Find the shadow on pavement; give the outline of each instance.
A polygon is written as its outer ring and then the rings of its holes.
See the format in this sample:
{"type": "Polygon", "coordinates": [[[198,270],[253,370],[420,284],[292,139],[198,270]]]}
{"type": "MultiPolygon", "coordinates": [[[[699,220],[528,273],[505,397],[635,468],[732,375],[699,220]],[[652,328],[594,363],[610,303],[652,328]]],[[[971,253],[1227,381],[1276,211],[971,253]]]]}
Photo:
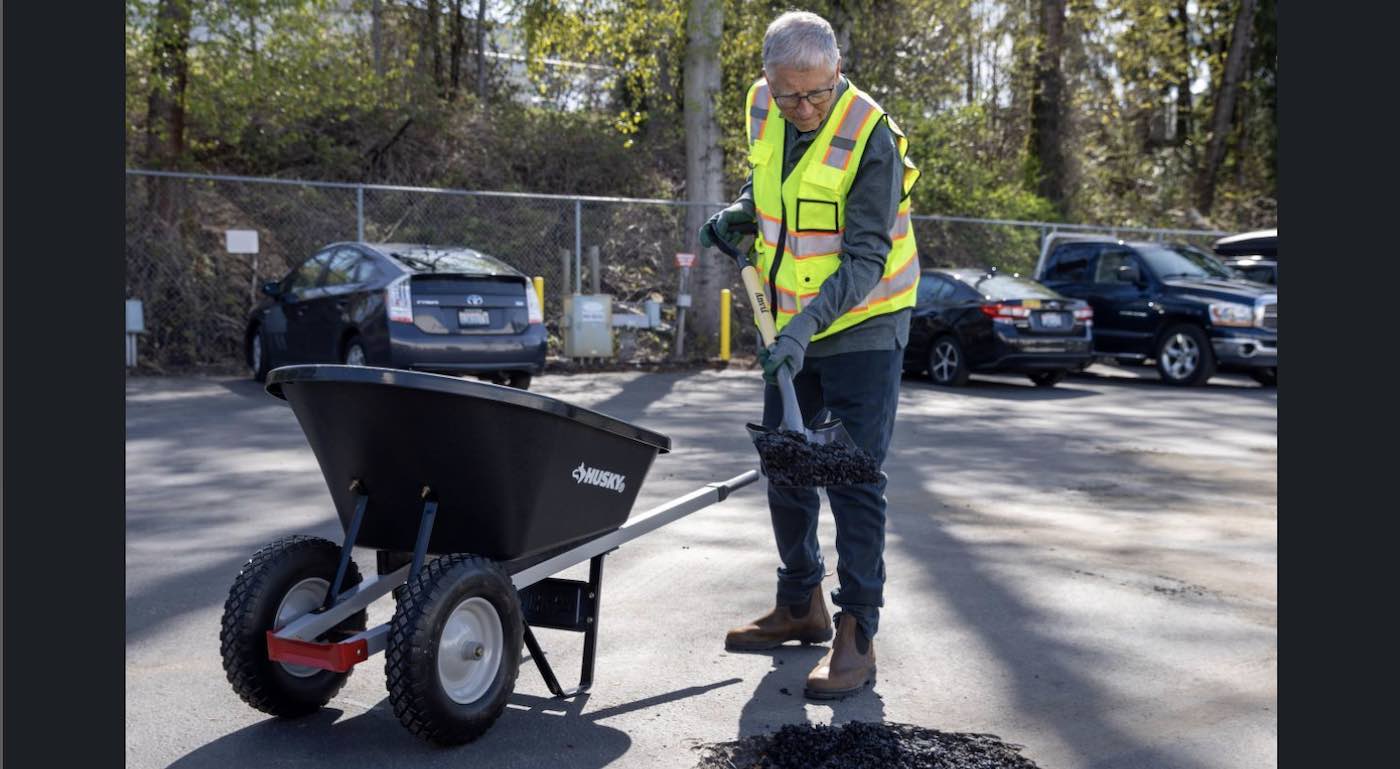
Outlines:
{"type": "MultiPolygon", "coordinates": [[[[1043,723],[1089,766],[1125,765],[1197,769],[1201,766],[1189,756],[1161,746],[1147,745],[1116,722],[1112,693],[1095,681],[1095,673],[1109,664],[1100,653],[1063,640],[1041,629],[1053,626],[1055,620],[1022,599],[1015,590],[1001,582],[992,566],[968,544],[949,532],[938,516],[943,503],[917,483],[904,483],[890,497],[893,540],[912,557],[908,561],[924,565],[923,578],[931,592],[938,593],[961,618],[960,626],[975,633],[984,647],[994,653],[1016,683],[1014,693],[1016,713],[1043,723]],[[1118,763],[1131,756],[1129,764],[1118,763]]],[[[900,472],[905,477],[916,477],[906,468],[900,472]]]]}
{"type": "Polygon", "coordinates": [[[221,738],[182,757],[171,765],[171,769],[193,769],[264,765],[366,765],[430,767],[459,767],[472,761],[474,756],[492,756],[492,767],[568,766],[572,769],[589,769],[608,765],[627,752],[632,742],[625,732],[597,723],[609,718],[695,696],[743,681],[737,677],[692,687],[586,713],[588,693],[565,700],[514,693],[502,715],[480,740],[468,745],[444,748],[432,746],[411,735],[397,720],[387,697],[363,714],[342,720],[343,712],[331,706],[303,719],[285,720],[270,718],[221,738]]]}
{"type": "Polygon", "coordinates": [[[931,394],[949,394],[982,398],[1019,401],[1036,401],[1069,400],[1099,395],[1098,391],[1078,388],[1070,389],[1059,387],[1037,387],[1027,379],[1024,385],[1001,381],[972,378],[966,385],[959,387],[948,387],[937,385],[922,377],[907,375],[902,379],[902,386],[912,391],[925,391],[931,394]]]}
{"type": "Polygon", "coordinates": [[[367,766],[459,767],[476,765],[476,757],[490,756],[492,769],[509,769],[516,767],[567,766],[576,769],[596,769],[614,762],[631,747],[631,739],[620,730],[595,723],[590,717],[563,717],[540,710],[508,707],[497,722],[478,740],[463,746],[437,747],[415,737],[398,722],[386,697],[365,713],[342,720],[343,711],[329,707],[305,718],[285,721],[273,717],[220,738],[172,762],[171,769],[222,769],[239,766],[367,766]]]}

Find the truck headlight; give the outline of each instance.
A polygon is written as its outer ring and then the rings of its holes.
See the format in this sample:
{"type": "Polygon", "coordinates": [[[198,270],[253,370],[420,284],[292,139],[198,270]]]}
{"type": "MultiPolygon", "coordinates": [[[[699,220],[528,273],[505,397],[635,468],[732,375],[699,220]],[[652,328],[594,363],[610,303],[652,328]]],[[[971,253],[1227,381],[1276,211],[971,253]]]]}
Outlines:
{"type": "Polygon", "coordinates": [[[1254,311],[1252,306],[1234,303],[1210,303],[1209,312],[1212,323],[1217,326],[1238,327],[1248,327],[1254,324],[1254,311]]]}

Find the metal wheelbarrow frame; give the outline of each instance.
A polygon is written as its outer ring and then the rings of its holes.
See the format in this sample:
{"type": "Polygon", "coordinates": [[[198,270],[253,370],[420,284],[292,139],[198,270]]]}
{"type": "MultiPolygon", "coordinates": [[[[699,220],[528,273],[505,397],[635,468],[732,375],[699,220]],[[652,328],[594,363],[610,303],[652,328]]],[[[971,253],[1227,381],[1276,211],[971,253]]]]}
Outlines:
{"type": "MultiPolygon", "coordinates": [[[[225,670],[236,692],[253,707],[283,717],[314,712],[331,700],[355,665],[386,651],[386,676],[395,713],[410,731],[436,744],[460,744],[480,737],[500,715],[513,688],[523,642],[552,695],[563,699],[587,691],[593,683],[605,556],[623,544],[723,499],[760,477],[756,469],[706,485],[628,520],[631,504],[655,454],[669,450],[669,439],[621,421],[536,394],[431,374],[347,366],[291,366],[271,371],[266,390],[290,401],[329,484],[345,534],[340,545],[319,538],[289,537],[267,545],[244,565],[226,603],[220,638],[225,670]],[[400,461],[406,446],[344,445],[378,439],[395,430],[414,432],[445,409],[455,414],[454,431],[501,428],[490,424],[498,415],[509,425],[530,425],[549,445],[526,448],[553,455],[559,446],[594,445],[627,471],[610,473],[581,461],[567,482],[535,477],[524,492],[507,495],[517,510],[475,511],[474,502],[494,498],[472,473],[502,470],[425,453],[415,458],[432,466],[419,472],[401,460],[390,473],[375,469],[375,457],[390,449],[400,461]],[[540,627],[584,633],[579,684],[563,689],[531,628],[540,627]],[[366,607],[392,592],[398,603],[392,621],[365,628],[366,607]],[[376,548],[377,574],[362,579],[350,555],[354,546],[376,548]],[[551,576],[588,560],[587,581],[551,576]],[[373,406],[363,414],[343,414],[347,402],[373,406]],[[552,510],[568,490],[579,503],[552,510]],[[417,487],[411,507],[404,495],[409,485],[417,487]]],[[[507,435],[509,443],[530,443],[530,435],[507,435]]],[[[559,467],[541,456],[538,467],[559,467]]],[[[555,458],[571,466],[574,455],[555,458]]]]}

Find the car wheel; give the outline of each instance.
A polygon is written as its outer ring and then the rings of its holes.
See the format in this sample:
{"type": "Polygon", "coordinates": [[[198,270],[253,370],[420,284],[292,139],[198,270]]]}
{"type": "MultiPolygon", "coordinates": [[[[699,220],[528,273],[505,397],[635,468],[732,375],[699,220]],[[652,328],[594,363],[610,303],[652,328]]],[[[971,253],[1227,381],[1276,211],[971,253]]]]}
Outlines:
{"type": "Polygon", "coordinates": [[[506,384],[510,387],[523,390],[528,390],[532,381],[532,375],[527,372],[512,372],[507,376],[506,384]]]}
{"type": "Polygon", "coordinates": [[[366,366],[366,356],[363,344],[358,336],[352,336],[346,345],[342,360],[345,365],[356,366],[366,366]]]}
{"type": "Polygon", "coordinates": [[[1036,387],[1053,387],[1063,380],[1066,376],[1066,372],[1062,370],[1037,372],[1028,375],[1029,379],[1033,382],[1036,387]]]}
{"type": "Polygon", "coordinates": [[[1263,386],[1268,387],[1277,387],[1277,368],[1271,367],[1269,368],[1255,369],[1250,371],[1250,377],[1263,386]]]}
{"type": "Polygon", "coordinates": [[[252,377],[256,382],[264,382],[270,369],[268,357],[261,327],[259,327],[250,340],[248,361],[252,377]]]}
{"type": "Polygon", "coordinates": [[[1159,342],[1156,354],[1156,365],[1162,379],[1169,384],[1180,386],[1201,386],[1214,374],[1215,360],[1210,343],[1203,330],[1196,326],[1183,324],[1168,328],[1159,342]]]}
{"type": "Polygon", "coordinates": [[[947,386],[961,386],[967,383],[969,373],[963,349],[954,335],[944,335],[934,340],[930,347],[927,369],[932,380],[937,384],[947,386]]]}

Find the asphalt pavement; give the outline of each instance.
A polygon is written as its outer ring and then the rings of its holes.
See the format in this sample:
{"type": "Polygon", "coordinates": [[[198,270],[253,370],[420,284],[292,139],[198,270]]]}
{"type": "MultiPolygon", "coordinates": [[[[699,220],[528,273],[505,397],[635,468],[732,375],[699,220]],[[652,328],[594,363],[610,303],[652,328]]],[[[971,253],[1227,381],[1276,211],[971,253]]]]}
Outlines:
{"type": "MultiPolygon", "coordinates": [[[[1166,387],[1150,372],[1098,366],[1049,390],[1017,377],[974,378],[967,388],[943,389],[907,376],[889,461],[886,606],[876,638],[881,678],[875,687],[845,701],[818,704],[801,698],[803,679],[825,648],[796,646],[758,655],[725,652],[723,633],[772,606],[776,562],[762,482],[618,549],[607,560],[595,684],[591,694],[554,701],[530,662],[525,662],[507,711],[481,741],[449,750],[423,744],[399,725],[386,696],[382,656],[361,664],[326,710],[305,719],[281,722],[249,708],[231,691],[220,665],[218,633],[223,601],[241,563],[262,544],[293,533],[342,538],[324,480],[289,408],[246,379],[132,377],[127,382],[126,758],[128,767],[540,767],[690,768],[700,745],[770,731],[793,722],[896,721],[938,729],[997,734],[1046,769],[1275,767],[1277,763],[1277,391],[1227,374],[1196,390],[1166,387]]],[[[676,450],[656,460],[635,507],[642,511],[757,464],[743,424],[759,415],[760,381],[756,371],[734,368],[678,373],[611,373],[537,377],[532,389],[668,434],[676,450]]],[[[538,634],[564,684],[576,678],[581,636],[542,629],[538,634]]],[[[834,525],[825,511],[819,534],[835,588],[834,525]]],[[[394,606],[388,597],[370,607],[371,624],[389,620],[394,606]]],[[[362,570],[373,570],[373,553],[355,552],[362,570]]],[[[585,565],[558,576],[586,578],[585,565]]]]}

